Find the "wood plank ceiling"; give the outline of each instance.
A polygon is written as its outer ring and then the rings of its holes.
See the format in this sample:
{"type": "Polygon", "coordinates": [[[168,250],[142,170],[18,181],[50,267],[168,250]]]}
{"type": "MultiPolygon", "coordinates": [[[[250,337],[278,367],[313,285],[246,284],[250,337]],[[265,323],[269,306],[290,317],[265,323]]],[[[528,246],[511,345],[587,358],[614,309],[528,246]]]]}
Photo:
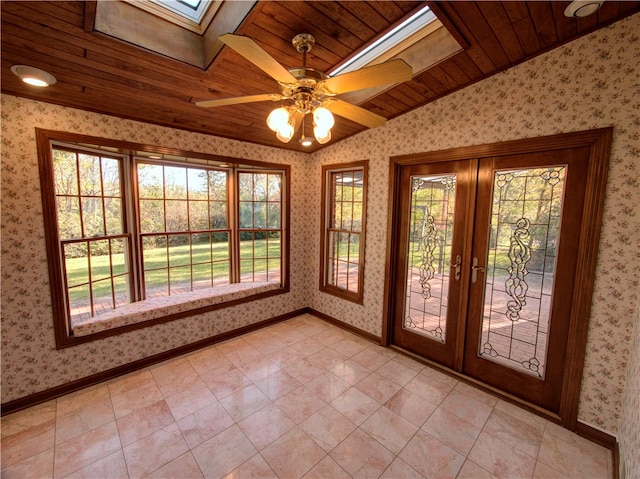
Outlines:
{"type": "MultiPolygon", "coordinates": [[[[94,31],[91,22],[92,1],[2,1],[1,6],[2,92],[48,102],[156,124],[283,148],[304,150],[294,139],[288,145],[279,142],[265,124],[266,115],[276,104],[269,102],[204,109],[192,104],[198,100],[277,92],[276,82],[226,46],[206,69],[198,68],[94,31]],[[9,71],[14,64],[27,64],[49,71],[58,79],[57,85],[44,89],[28,87],[9,71]]],[[[393,118],[640,10],[640,2],[607,0],[597,14],[583,19],[566,18],[563,13],[569,1],[441,1],[430,3],[437,16],[464,47],[463,51],[361,105],[365,108],[388,118],[393,118]]],[[[291,46],[291,40],[297,33],[310,32],[317,40],[308,58],[308,66],[326,72],[425,4],[417,1],[260,1],[251,11],[235,32],[252,38],[285,67],[300,65],[300,57],[291,46]]],[[[338,117],[330,144],[362,131],[364,127],[338,117]]],[[[307,152],[322,147],[316,143],[307,152]]]]}

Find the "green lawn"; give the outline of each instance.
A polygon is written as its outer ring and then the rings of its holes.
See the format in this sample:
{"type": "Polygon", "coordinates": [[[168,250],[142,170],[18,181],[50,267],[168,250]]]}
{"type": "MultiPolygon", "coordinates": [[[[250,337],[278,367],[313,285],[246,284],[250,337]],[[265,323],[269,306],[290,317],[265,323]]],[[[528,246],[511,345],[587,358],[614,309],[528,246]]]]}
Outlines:
{"type": "MultiPolygon", "coordinates": [[[[144,254],[145,282],[147,290],[164,287],[167,281],[167,267],[171,265],[171,276],[172,286],[180,285],[189,287],[192,271],[188,264],[193,263],[193,282],[210,280],[212,264],[214,280],[229,279],[228,242],[217,242],[210,247],[209,243],[194,244],[190,253],[189,245],[170,246],[167,259],[167,248],[145,249],[144,254]]],[[[270,238],[267,251],[267,240],[240,241],[240,264],[241,274],[250,273],[255,267],[255,272],[278,269],[280,264],[280,239],[270,238]]],[[[91,274],[94,285],[94,297],[111,296],[109,255],[91,256],[91,274]]],[[[68,258],[66,264],[68,283],[71,286],[87,283],[89,278],[87,258],[68,258]]],[[[125,254],[114,254],[112,268],[115,275],[126,273],[125,254]]],[[[70,302],[79,301],[88,298],[88,285],[70,289],[70,302]]],[[[126,291],[126,276],[116,278],[116,293],[126,291]]]]}

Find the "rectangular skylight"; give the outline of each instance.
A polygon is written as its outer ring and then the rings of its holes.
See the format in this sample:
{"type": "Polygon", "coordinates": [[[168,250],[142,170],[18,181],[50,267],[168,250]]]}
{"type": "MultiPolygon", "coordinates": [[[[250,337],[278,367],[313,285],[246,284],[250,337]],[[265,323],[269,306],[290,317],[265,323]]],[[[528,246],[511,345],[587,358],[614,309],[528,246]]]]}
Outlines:
{"type": "Polygon", "coordinates": [[[200,23],[208,8],[212,0],[150,0],[153,2],[181,16],[198,24],[200,23]]]}
{"type": "Polygon", "coordinates": [[[437,19],[434,13],[426,6],[367,47],[347,61],[329,73],[329,76],[335,76],[339,74],[350,72],[361,68],[367,65],[410,37],[437,19]]]}

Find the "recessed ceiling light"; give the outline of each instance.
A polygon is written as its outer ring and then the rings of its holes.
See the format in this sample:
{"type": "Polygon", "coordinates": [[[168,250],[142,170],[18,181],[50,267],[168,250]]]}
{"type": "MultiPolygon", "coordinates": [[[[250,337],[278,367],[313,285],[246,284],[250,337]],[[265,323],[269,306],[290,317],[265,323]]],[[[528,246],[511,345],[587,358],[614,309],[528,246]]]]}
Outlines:
{"type": "Polygon", "coordinates": [[[34,67],[23,65],[13,65],[10,70],[24,82],[30,85],[40,87],[44,87],[55,84],[57,81],[55,77],[47,72],[34,67]]]}
{"type": "Polygon", "coordinates": [[[564,15],[571,18],[578,18],[585,17],[594,13],[601,7],[605,0],[575,0],[568,5],[564,12],[564,15]]]}

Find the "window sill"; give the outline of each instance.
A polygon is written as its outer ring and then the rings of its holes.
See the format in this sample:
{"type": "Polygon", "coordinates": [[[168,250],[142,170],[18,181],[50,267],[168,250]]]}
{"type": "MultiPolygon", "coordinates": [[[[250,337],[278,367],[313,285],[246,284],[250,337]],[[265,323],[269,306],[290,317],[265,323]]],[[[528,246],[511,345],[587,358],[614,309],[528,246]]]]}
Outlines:
{"type": "Polygon", "coordinates": [[[281,288],[280,283],[264,282],[254,282],[252,283],[238,283],[190,292],[177,295],[150,299],[129,304],[101,315],[88,323],[73,326],[73,337],[81,337],[125,326],[161,318],[215,305],[237,300],[258,294],[276,290],[281,288]]]}

